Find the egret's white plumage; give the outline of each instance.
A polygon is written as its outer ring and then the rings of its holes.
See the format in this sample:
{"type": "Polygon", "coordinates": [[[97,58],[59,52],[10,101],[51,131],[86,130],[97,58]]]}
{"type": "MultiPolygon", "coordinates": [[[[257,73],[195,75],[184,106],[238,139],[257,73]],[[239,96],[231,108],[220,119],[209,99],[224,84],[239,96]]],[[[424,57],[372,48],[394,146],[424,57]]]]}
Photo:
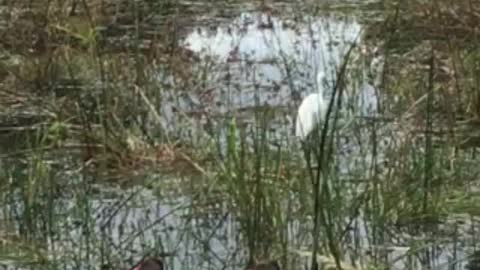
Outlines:
{"type": "Polygon", "coordinates": [[[298,110],[296,119],[295,134],[298,137],[303,140],[324,120],[326,113],[327,105],[323,97],[323,79],[324,75],[322,71],[317,74],[317,86],[318,92],[308,95],[302,102],[298,110]]]}

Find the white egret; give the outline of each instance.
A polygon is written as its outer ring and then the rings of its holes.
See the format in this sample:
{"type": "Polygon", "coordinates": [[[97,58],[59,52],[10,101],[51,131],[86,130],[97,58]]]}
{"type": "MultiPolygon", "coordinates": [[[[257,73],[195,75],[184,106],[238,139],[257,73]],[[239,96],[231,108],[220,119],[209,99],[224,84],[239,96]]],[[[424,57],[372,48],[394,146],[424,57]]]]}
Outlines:
{"type": "Polygon", "coordinates": [[[296,120],[295,132],[295,136],[296,136],[303,140],[325,119],[327,108],[327,104],[324,99],[323,94],[323,82],[324,74],[323,72],[319,72],[316,79],[317,87],[318,92],[308,95],[302,102],[298,110],[296,120]]]}

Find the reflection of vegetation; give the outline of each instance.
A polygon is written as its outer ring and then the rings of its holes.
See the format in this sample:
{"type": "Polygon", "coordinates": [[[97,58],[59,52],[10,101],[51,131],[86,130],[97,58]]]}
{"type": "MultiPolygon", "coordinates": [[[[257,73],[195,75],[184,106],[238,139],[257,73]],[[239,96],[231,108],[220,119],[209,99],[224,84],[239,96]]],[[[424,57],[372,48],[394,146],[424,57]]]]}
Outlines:
{"type": "Polygon", "coordinates": [[[12,262],[15,264],[24,266],[35,265],[35,267],[38,267],[48,260],[46,257],[46,252],[39,247],[33,242],[23,242],[22,243],[23,239],[18,239],[14,236],[10,238],[4,235],[2,238],[2,244],[0,248],[0,260],[5,261],[12,262]]]}
{"type": "MultiPolygon", "coordinates": [[[[128,263],[129,257],[179,249],[177,241],[186,241],[187,250],[199,246],[209,265],[227,265],[246,260],[242,254],[245,245],[250,262],[276,259],[287,269],[296,269],[310,257],[313,244],[318,245],[318,261],[326,268],[387,268],[403,257],[406,265],[417,260],[433,262],[438,247],[452,248],[452,265],[459,261],[457,249],[476,237],[475,219],[479,214],[477,153],[480,110],[478,27],[480,10],[469,1],[383,1],[385,22],[371,24],[366,31],[367,43],[379,39],[382,46],[378,51],[385,60],[383,79],[376,81],[379,113],[387,120],[372,118],[352,119],[349,125],[338,130],[333,124],[325,134],[326,146],[314,140],[311,148],[314,158],[306,163],[300,159],[301,152],[291,138],[269,130],[278,110],[257,106],[250,121],[244,121],[242,112],[229,114],[227,121],[215,117],[205,107],[205,111],[185,112],[173,100],[208,88],[212,62],[197,63],[197,57],[191,52],[178,46],[177,40],[181,33],[171,10],[178,10],[173,2],[127,1],[118,5],[89,6],[93,1],[86,1],[72,13],[71,6],[45,1],[45,6],[30,7],[21,1],[12,1],[5,8],[9,16],[4,19],[10,27],[0,29],[2,35],[0,71],[0,120],[2,140],[0,194],[1,200],[0,259],[45,265],[50,269],[112,268],[128,263]],[[186,196],[172,212],[187,212],[178,223],[172,226],[165,221],[172,213],[154,212],[141,192],[135,190],[112,196],[96,187],[102,179],[118,178],[101,184],[132,186],[132,175],[142,179],[144,186],[156,188],[158,210],[169,198],[166,194],[173,190],[186,196]],[[240,235],[223,231],[229,215],[239,224],[240,235]],[[217,254],[214,245],[229,247],[229,255],[217,254]],[[145,219],[131,218],[140,206],[145,219]],[[151,19],[158,9],[168,18],[151,19]],[[313,225],[318,217],[318,232],[312,240],[313,225]],[[118,198],[112,205],[101,196],[118,198]],[[328,158],[328,165],[321,164],[321,154],[328,158]],[[165,178],[180,176],[170,183],[165,178]]],[[[336,87],[350,87],[342,81],[354,81],[359,74],[358,67],[350,66],[336,87]]],[[[353,111],[356,107],[338,103],[337,108],[347,107],[353,111]]],[[[360,89],[344,89],[354,96],[360,89]]],[[[191,253],[177,255],[185,258],[184,267],[191,253]]]]}

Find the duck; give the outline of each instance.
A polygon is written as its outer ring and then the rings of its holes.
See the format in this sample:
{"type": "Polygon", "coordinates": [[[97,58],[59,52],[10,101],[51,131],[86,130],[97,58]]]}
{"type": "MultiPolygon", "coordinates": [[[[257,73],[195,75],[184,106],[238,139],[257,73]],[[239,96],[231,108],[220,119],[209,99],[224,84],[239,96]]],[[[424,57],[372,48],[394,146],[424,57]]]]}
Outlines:
{"type": "Polygon", "coordinates": [[[164,270],[164,265],[162,260],[157,258],[149,258],[143,260],[131,269],[134,270],[164,270]]]}
{"type": "MultiPolygon", "coordinates": [[[[164,270],[164,265],[162,260],[157,258],[150,258],[143,260],[131,269],[133,270],[164,270]]],[[[259,262],[246,268],[246,270],[280,270],[280,267],[277,261],[273,261],[259,262]]]]}
{"type": "Polygon", "coordinates": [[[277,261],[273,260],[269,260],[271,261],[259,262],[253,265],[247,267],[246,270],[280,270],[280,267],[277,261]]]}

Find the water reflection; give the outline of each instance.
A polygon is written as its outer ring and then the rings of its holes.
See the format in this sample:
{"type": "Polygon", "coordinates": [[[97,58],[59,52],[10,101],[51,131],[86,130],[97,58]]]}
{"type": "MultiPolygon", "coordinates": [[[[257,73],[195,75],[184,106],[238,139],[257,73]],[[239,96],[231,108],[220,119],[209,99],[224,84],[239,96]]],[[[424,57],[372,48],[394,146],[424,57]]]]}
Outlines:
{"type": "MultiPolygon", "coordinates": [[[[327,74],[331,74],[341,61],[342,57],[359,34],[360,26],[354,18],[344,17],[325,17],[311,18],[302,23],[285,20],[259,13],[243,13],[229,25],[216,28],[212,30],[205,28],[199,28],[186,37],[185,43],[190,49],[198,53],[217,57],[221,61],[233,62],[240,61],[251,61],[265,65],[270,64],[284,58],[294,61],[293,63],[302,63],[315,69],[328,70],[327,74]],[[261,25],[272,24],[267,28],[261,26],[261,25]]],[[[279,80],[284,79],[267,69],[265,73],[266,79],[279,80]]]]}
{"type": "MultiPolygon", "coordinates": [[[[335,82],[335,75],[352,43],[360,41],[361,25],[352,17],[342,16],[306,17],[302,23],[291,19],[283,19],[260,13],[244,13],[227,25],[221,25],[215,28],[196,28],[186,38],[183,45],[206,59],[215,59],[216,70],[208,75],[206,81],[210,88],[216,89],[210,96],[209,110],[222,115],[239,109],[250,111],[260,106],[268,106],[272,108],[283,108],[290,112],[295,110],[302,98],[314,91],[316,73],[321,70],[326,74],[325,88],[327,96],[331,94],[331,90],[335,82]]],[[[362,113],[369,112],[376,106],[376,96],[364,76],[357,79],[362,81],[360,90],[355,91],[360,94],[359,103],[362,113]]],[[[197,96],[198,105],[207,103],[197,96]]],[[[289,130],[292,124],[290,120],[289,130]]]]}

